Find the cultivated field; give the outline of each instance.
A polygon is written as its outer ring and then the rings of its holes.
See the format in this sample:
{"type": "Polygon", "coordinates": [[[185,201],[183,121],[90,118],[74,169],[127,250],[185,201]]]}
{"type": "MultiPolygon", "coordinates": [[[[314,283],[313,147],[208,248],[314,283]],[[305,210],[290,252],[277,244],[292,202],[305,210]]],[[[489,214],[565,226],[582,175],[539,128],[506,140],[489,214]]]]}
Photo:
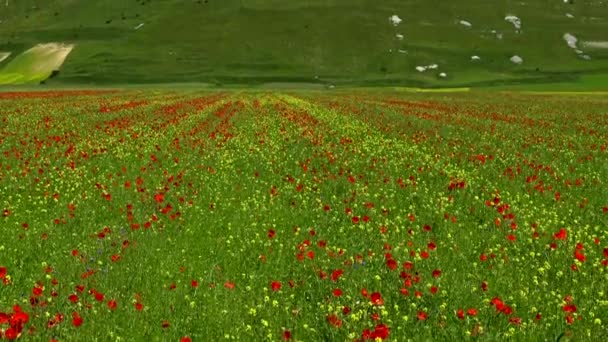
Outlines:
{"type": "Polygon", "coordinates": [[[324,92],[148,91],[97,91],[0,93],[0,338],[48,341],[113,341],[164,340],[168,341],[269,340],[317,341],[330,340],[479,340],[600,341],[608,338],[608,99],[599,96],[498,93],[424,93],[365,91],[324,92]]]}

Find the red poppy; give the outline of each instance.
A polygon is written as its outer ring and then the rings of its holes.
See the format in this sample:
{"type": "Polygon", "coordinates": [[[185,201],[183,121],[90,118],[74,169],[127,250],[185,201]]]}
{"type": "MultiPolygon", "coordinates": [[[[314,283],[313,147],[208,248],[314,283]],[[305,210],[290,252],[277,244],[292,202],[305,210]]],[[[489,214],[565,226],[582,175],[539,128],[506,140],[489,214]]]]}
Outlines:
{"type": "Polygon", "coordinates": [[[284,330],[283,333],[283,339],[286,340],[286,341],[291,339],[292,335],[290,331],[288,330],[284,330]]]}
{"type": "Polygon", "coordinates": [[[343,270],[339,269],[337,270],[332,271],[331,278],[332,281],[335,282],[344,274],[343,270]]]}
{"type": "Polygon", "coordinates": [[[273,239],[275,237],[276,233],[274,230],[270,229],[269,231],[268,229],[268,237],[269,239],[273,239]]]}
{"type": "Polygon", "coordinates": [[[136,303],[135,304],[135,309],[138,311],[142,311],[144,307],[142,303],[138,302],[136,303]]]}
{"type": "Polygon", "coordinates": [[[117,307],[117,303],[114,299],[107,301],[107,305],[110,310],[115,310],[117,307]]]}
{"type": "Polygon", "coordinates": [[[78,313],[79,312],[74,312],[72,322],[73,326],[78,327],[82,326],[83,320],[81,317],[78,313]]]}
{"type": "Polygon", "coordinates": [[[428,318],[428,314],[427,313],[423,311],[419,311],[417,314],[417,319],[420,321],[424,321],[428,318]]]}
{"type": "Polygon", "coordinates": [[[271,287],[272,291],[276,291],[275,292],[280,290],[282,285],[281,284],[279,281],[274,281],[271,283],[271,287]]]}
{"type": "Polygon", "coordinates": [[[387,267],[391,270],[395,270],[398,266],[397,262],[393,259],[388,259],[386,262],[387,267]]]}
{"type": "Polygon", "coordinates": [[[344,292],[340,289],[334,289],[333,291],[333,295],[336,297],[340,297],[343,293],[344,292]]]}
{"type": "Polygon", "coordinates": [[[192,280],[191,282],[191,286],[192,288],[196,288],[200,285],[199,284],[197,280],[192,280]]]}
{"type": "Polygon", "coordinates": [[[457,317],[462,320],[465,318],[465,314],[463,309],[459,309],[457,312],[457,317]]]}
{"type": "Polygon", "coordinates": [[[181,342],[192,342],[192,340],[189,336],[185,336],[181,338],[180,341],[181,342]]]}
{"type": "Polygon", "coordinates": [[[2,266],[1,268],[0,266],[0,279],[4,279],[6,276],[7,272],[7,268],[2,266]]]}
{"type": "Polygon", "coordinates": [[[224,283],[224,287],[227,289],[231,289],[230,290],[235,288],[235,284],[233,282],[227,281],[224,283]]]}
{"type": "Polygon", "coordinates": [[[372,293],[370,298],[373,305],[375,305],[380,306],[384,304],[384,301],[380,293],[379,292],[376,292],[372,293]]]}
{"type": "Polygon", "coordinates": [[[160,194],[156,194],[154,198],[157,203],[161,203],[164,202],[164,194],[162,193],[158,193],[160,194]]]}
{"type": "Polygon", "coordinates": [[[432,276],[435,278],[436,278],[440,277],[442,272],[440,270],[436,269],[432,272],[432,276]]]}
{"type": "Polygon", "coordinates": [[[166,329],[167,328],[171,327],[170,326],[170,322],[167,320],[163,320],[161,324],[161,327],[166,329]]]}
{"type": "Polygon", "coordinates": [[[478,310],[474,308],[469,308],[467,311],[467,315],[472,316],[477,316],[478,312],[478,310]]]}
{"type": "Polygon", "coordinates": [[[338,316],[334,314],[332,314],[327,316],[327,320],[332,326],[340,328],[342,325],[342,320],[340,320],[338,316]]]}
{"type": "Polygon", "coordinates": [[[560,231],[554,234],[553,235],[554,239],[559,240],[566,240],[567,238],[567,230],[563,228],[561,228],[560,231]]]}
{"type": "Polygon", "coordinates": [[[573,304],[567,304],[562,307],[562,308],[564,312],[573,313],[575,313],[577,310],[576,306],[573,304]]]}
{"type": "Polygon", "coordinates": [[[576,259],[581,262],[585,262],[586,258],[586,257],[581,251],[577,249],[574,254],[576,259]]]}

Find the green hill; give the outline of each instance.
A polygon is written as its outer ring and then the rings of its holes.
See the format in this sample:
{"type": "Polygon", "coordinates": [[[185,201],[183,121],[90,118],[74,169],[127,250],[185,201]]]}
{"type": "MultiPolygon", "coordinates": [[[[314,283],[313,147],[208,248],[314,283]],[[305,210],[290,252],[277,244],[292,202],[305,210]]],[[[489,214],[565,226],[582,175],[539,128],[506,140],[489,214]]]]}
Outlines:
{"type": "Polygon", "coordinates": [[[608,49],[601,43],[608,40],[608,13],[606,0],[569,1],[553,0],[512,1],[508,0],[309,0],[303,1],[265,0],[9,0],[0,1],[0,52],[12,53],[0,64],[0,83],[35,82],[47,77],[39,73],[33,76],[19,55],[38,44],[50,43],[73,44],[74,48],[52,82],[99,84],[179,82],[237,83],[244,84],[282,82],[329,83],[354,85],[473,86],[525,83],[554,83],[590,80],[597,88],[608,82],[608,49]],[[514,22],[504,18],[511,15],[519,18],[522,27],[518,30],[514,22]],[[569,46],[564,36],[567,32],[578,40],[569,46]],[[517,65],[509,59],[519,55],[524,61],[517,65]],[[403,20],[397,24],[388,20],[393,14],[403,20]],[[438,65],[421,72],[415,68],[438,65]],[[10,81],[21,72],[21,81],[10,81]]]}

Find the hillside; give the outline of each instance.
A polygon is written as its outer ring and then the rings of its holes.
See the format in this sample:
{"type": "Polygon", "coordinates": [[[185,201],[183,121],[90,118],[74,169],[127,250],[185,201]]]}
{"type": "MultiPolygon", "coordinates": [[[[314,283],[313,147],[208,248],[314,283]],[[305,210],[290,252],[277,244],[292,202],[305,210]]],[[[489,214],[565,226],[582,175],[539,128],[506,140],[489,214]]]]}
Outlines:
{"type": "Polygon", "coordinates": [[[455,1],[425,0],[312,0],[303,1],[259,0],[5,0],[0,3],[0,56],[10,53],[0,64],[0,83],[38,82],[49,75],[29,70],[40,59],[18,56],[38,44],[55,43],[73,46],[53,83],[112,84],[178,82],[236,83],[243,84],[281,82],[329,83],[354,85],[475,86],[520,83],[551,83],[585,81],[601,85],[608,74],[608,0],[572,1],[553,0],[515,1],[459,0],[455,1]]]}

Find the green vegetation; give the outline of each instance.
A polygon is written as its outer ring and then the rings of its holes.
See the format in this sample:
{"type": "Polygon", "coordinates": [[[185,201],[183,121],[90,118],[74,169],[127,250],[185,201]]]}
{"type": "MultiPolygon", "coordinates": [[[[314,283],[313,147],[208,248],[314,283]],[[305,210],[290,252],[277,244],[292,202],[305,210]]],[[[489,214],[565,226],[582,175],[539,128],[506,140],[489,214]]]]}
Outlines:
{"type": "MultiPolygon", "coordinates": [[[[608,20],[603,13],[605,4],[600,0],[577,1],[572,4],[556,0],[542,0],[526,2],[506,0],[496,1],[474,0],[462,1],[338,0],[281,1],[277,0],[104,0],[97,1],[54,0],[11,0],[0,9],[0,51],[12,51],[9,61],[38,43],[57,42],[75,44],[76,48],[67,59],[54,83],[85,84],[114,84],[180,82],[204,82],[218,85],[235,84],[248,85],[310,83],[355,86],[472,87],[554,84],[567,88],[605,89],[608,72],[608,49],[582,47],[584,41],[603,41],[608,30],[608,20]],[[579,55],[562,39],[566,32],[578,37],[583,54],[579,55]],[[504,18],[510,14],[518,16],[522,23],[521,33],[504,18]],[[440,68],[420,73],[414,68],[437,63],[440,68]],[[520,55],[525,61],[517,66],[508,60],[514,55],[520,55]],[[403,21],[396,26],[388,22],[391,15],[398,15],[403,21]],[[470,22],[471,27],[460,24],[461,19],[470,22]],[[473,54],[480,57],[480,61],[470,61],[473,54]],[[587,53],[591,60],[580,58],[587,53]],[[448,77],[439,78],[441,71],[448,77]]],[[[0,80],[12,79],[10,71],[0,69],[0,80]]]]}

